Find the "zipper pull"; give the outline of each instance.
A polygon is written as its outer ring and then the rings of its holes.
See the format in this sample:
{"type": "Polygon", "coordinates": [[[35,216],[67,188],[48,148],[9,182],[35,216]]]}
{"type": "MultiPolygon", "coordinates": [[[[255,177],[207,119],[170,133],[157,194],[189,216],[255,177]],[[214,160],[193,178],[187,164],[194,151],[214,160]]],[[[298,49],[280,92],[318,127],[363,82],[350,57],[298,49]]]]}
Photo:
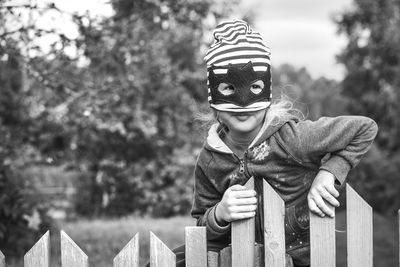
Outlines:
{"type": "Polygon", "coordinates": [[[245,168],[244,167],[244,161],[242,160],[240,160],[239,172],[242,173],[244,173],[245,168]]]}

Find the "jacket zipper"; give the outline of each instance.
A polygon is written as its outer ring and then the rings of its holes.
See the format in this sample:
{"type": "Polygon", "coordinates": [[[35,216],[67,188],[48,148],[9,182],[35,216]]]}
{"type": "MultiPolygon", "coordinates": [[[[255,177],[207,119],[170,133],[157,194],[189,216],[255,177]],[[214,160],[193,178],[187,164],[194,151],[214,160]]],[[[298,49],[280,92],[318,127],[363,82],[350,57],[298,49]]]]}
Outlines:
{"type": "Polygon", "coordinates": [[[243,174],[245,170],[244,161],[242,158],[240,161],[239,172],[243,174]]]}
{"type": "Polygon", "coordinates": [[[239,159],[239,171],[241,174],[245,174],[246,175],[245,173],[246,169],[245,159],[247,154],[247,152],[246,150],[243,156],[243,158],[239,159]]]}

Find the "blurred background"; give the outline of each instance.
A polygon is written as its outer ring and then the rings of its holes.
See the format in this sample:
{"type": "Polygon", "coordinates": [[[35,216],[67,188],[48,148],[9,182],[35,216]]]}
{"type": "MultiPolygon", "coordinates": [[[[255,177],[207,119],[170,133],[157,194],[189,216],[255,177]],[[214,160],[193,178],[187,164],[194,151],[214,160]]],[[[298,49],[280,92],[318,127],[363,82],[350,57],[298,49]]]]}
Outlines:
{"type": "MultiPolygon", "coordinates": [[[[400,0],[351,0],[329,1],[294,0],[187,0],[91,0],[84,1],[0,0],[0,250],[5,254],[8,266],[22,266],[22,257],[46,230],[50,229],[52,238],[52,266],[59,266],[59,230],[64,229],[89,257],[91,266],[111,266],[113,258],[136,233],[140,233],[141,265],[148,260],[148,230],[154,231],[171,249],[183,242],[183,228],[195,223],[189,216],[192,201],[193,167],[207,129],[194,120],[194,113],[208,108],[205,65],[202,59],[212,40],[212,31],[218,22],[231,18],[245,19],[264,36],[272,51],[273,95],[278,98],[282,93],[290,97],[309,119],[348,114],[369,116],[379,124],[379,134],[371,150],[350,174],[347,180],[374,209],[374,266],[394,266],[398,261],[398,229],[396,216],[400,203],[400,45],[400,0]]],[[[337,211],[338,266],[345,266],[345,216],[342,208],[337,211]]]]}

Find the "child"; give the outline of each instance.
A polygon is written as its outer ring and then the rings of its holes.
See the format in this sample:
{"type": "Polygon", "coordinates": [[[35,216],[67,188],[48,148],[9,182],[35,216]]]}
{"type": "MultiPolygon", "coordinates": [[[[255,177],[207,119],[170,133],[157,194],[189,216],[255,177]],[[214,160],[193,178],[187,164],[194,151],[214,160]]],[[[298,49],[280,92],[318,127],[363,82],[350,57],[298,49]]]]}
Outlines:
{"type": "MultiPolygon", "coordinates": [[[[252,30],[246,22],[237,20],[220,23],[214,31],[215,42],[208,51],[205,57],[208,73],[209,102],[217,123],[210,128],[206,142],[199,155],[195,169],[195,183],[192,216],[197,219],[197,226],[207,226],[208,249],[217,251],[229,245],[230,241],[230,222],[255,216],[256,228],[256,242],[263,243],[262,188],[262,181],[266,180],[285,201],[285,217],[286,251],[292,258],[295,266],[306,266],[310,265],[309,252],[309,210],[321,216],[334,217],[326,202],[337,207],[339,193],[335,188],[335,184],[339,185],[343,184],[348,173],[360,160],[370,147],[377,133],[377,124],[369,118],[357,116],[344,116],[332,118],[322,118],[315,122],[302,120],[292,112],[290,103],[282,102],[271,104],[271,89],[270,50],[264,43],[260,34],[252,30]],[[246,190],[243,185],[251,177],[255,177],[255,190],[246,190]]],[[[182,249],[177,249],[177,259],[182,265],[182,249]]]]}

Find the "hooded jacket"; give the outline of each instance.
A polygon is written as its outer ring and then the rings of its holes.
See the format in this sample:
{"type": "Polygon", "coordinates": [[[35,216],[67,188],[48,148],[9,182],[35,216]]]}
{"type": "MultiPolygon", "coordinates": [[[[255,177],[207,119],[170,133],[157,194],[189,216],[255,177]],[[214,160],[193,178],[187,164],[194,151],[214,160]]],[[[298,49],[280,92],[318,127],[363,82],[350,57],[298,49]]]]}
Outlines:
{"type": "Polygon", "coordinates": [[[228,187],[237,184],[245,184],[250,177],[254,177],[255,184],[258,200],[258,205],[255,219],[256,225],[256,242],[263,244],[262,183],[263,179],[269,183],[285,202],[285,222],[286,250],[297,264],[309,264],[309,211],[307,201],[307,195],[314,179],[319,170],[326,170],[335,176],[337,185],[343,184],[349,171],[356,166],[362,157],[369,149],[377,133],[377,124],[370,118],[359,116],[341,116],[332,118],[324,117],[316,121],[305,120],[301,121],[295,118],[281,121],[276,118],[270,124],[265,123],[256,137],[245,152],[242,158],[234,154],[221,139],[221,126],[216,124],[210,128],[207,139],[198,157],[195,169],[195,179],[194,200],[191,214],[197,221],[197,226],[206,226],[208,242],[219,247],[227,246],[230,242],[230,224],[226,226],[220,226],[217,222],[215,216],[215,209],[228,187]]]}

